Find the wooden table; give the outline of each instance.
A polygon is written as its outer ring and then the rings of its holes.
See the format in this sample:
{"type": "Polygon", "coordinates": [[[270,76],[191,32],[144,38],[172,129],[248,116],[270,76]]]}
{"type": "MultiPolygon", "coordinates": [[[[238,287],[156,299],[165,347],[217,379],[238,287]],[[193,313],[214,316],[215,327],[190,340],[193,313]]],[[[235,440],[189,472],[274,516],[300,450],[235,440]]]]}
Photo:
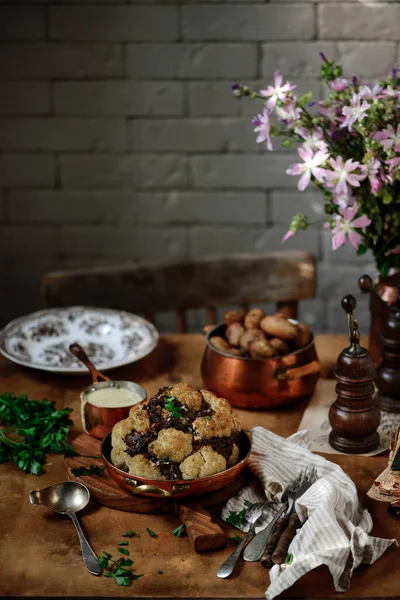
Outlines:
{"type": "MultiPolygon", "coordinates": [[[[83,566],[77,537],[71,522],[44,509],[29,505],[28,491],[66,479],[62,456],[51,456],[44,474],[38,477],[23,474],[12,464],[0,464],[0,595],[5,596],[57,597],[110,597],[249,598],[263,598],[268,582],[268,572],[257,563],[242,563],[235,575],[227,580],[219,580],[215,575],[217,568],[232,550],[232,545],[223,550],[202,555],[192,552],[187,538],[176,538],[169,533],[178,523],[174,515],[152,516],[121,512],[91,504],[82,515],[81,521],[97,554],[103,549],[113,552],[122,532],[129,528],[136,528],[142,536],[130,543],[131,557],[135,562],[136,572],[145,574],[128,588],[118,587],[112,580],[90,576],[83,566]],[[146,532],[146,526],[158,533],[154,540],[146,532]]],[[[144,385],[151,396],[163,385],[183,380],[200,388],[201,382],[199,369],[204,343],[201,335],[170,335],[162,337],[158,348],[148,357],[137,363],[115,371],[112,375],[117,379],[132,379],[144,385]]],[[[340,595],[334,592],[331,578],[326,568],[317,569],[300,580],[282,596],[294,598],[398,598],[400,594],[400,555],[398,550],[390,550],[372,566],[356,569],[349,592],[340,595]]],[[[18,367],[2,357],[0,363],[0,390],[27,394],[30,398],[55,400],[58,408],[72,407],[76,431],[81,430],[79,415],[79,393],[88,383],[88,378],[57,376],[18,367]]],[[[365,494],[375,476],[382,471],[388,456],[368,458],[329,455],[329,459],[341,465],[357,485],[361,500],[372,514],[375,523],[373,535],[400,538],[400,521],[388,514],[385,505],[371,500],[365,494]]],[[[244,428],[260,424],[285,437],[297,430],[306,403],[302,403],[290,408],[268,412],[239,412],[244,428]]],[[[325,375],[346,342],[345,336],[318,336],[317,348],[325,375]]],[[[331,394],[332,387],[330,383],[327,388],[331,394]]]]}

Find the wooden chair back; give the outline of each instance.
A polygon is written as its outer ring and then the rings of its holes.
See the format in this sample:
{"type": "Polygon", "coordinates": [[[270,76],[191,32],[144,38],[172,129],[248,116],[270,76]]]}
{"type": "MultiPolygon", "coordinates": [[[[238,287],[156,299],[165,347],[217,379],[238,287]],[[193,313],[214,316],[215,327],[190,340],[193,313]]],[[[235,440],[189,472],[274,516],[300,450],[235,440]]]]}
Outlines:
{"type": "Polygon", "coordinates": [[[250,303],[265,302],[275,302],[279,310],[285,313],[287,317],[297,318],[298,300],[310,298],[315,295],[316,282],[315,259],[310,253],[302,251],[282,251],[261,254],[239,254],[222,257],[208,257],[197,260],[164,264],[154,263],[138,263],[115,266],[86,268],[45,274],[42,283],[42,295],[46,307],[59,307],[79,305],[114,308],[144,314],[153,322],[155,313],[177,311],[177,327],[179,332],[187,332],[185,310],[207,307],[208,324],[216,324],[216,306],[238,305],[246,309],[250,303]]]}

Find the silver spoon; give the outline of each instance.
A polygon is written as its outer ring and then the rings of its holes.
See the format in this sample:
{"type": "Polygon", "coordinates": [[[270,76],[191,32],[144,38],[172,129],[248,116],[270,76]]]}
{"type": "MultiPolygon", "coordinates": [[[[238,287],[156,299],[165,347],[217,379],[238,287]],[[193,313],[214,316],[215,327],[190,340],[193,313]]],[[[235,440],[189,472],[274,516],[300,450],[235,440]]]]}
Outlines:
{"type": "Polygon", "coordinates": [[[54,484],[40,490],[32,490],[29,494],[29,498],[32,505],[42,505],[59,514],[63,514],[69,516],[76,528],[81,546],[83,561],[87,569],[91,574],[96,576],[101,574],[101,570],[98,559],[88,542],[80,526],[79,522],[75,513],[86,507],[90,498],[89,490],[81,483],[69,481],[54,484]]]}

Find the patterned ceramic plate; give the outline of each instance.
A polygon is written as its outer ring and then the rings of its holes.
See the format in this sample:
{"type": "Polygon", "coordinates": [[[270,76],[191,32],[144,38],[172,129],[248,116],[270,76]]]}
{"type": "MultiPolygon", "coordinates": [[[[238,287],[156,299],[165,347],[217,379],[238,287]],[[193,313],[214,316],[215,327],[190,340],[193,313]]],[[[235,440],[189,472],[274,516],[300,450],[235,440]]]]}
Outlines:
{"type": "Polygon", "coordinates": [[[131,363],[140,359],[149,354],[157,345],[159,336],[155,327],[149,322],[137,315],[110,309],[79,307],[71,307],[45,310],[21,317],[9,323],[0,333],[0,352],[14,362],[25,366],[48,371],[67,374],[88,374],[87,370],[69,351],[69,345],[76,342],[83,346],[97,368],[103,371],[131,363]]]}

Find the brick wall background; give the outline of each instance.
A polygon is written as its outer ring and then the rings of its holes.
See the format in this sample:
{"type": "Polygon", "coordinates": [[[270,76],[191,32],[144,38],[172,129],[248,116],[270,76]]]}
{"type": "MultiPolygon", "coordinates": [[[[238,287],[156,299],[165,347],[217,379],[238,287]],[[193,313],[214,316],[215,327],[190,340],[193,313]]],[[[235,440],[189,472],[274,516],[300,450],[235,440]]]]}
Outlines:
{"type": "MultiPolygon", "coordinates": [[[[255,144],[250,117],[257,110],[254,104],[232,98],[229,87],[236,80],[256,86],[269,80],[278,67],[301,91],[312,90],[316,99],[320,97],[319,50],[344,62],[346,74],[356,73],[368,80],[390,69],[399,56],[400,1],[274,0],[143,0],[135,2],[104,0],[37,1],[0,0],[0,174],[1,322],[40,307],[39,282],[45,270],[132,259],[171,259],[237,251],[260,251],[276,249],[292,215],[298,211],[320,214],[322,202],[316,192],[297,193],[295,179],[284,174],[293,154],[282,149],[267,155],[255,144]]],[[[329,233],[314,229],[293,238],[286,247],[310,249],[319,260],[318,299],[303,304],[302,317],[318,331],[344,330],[339,301],[342,294],[356,291],[356,278],[365,270],[372,273],[371,257],[358,258],[349,247],[332,253],[329,233]]],[[[203,316],[198,312],[191,316],[192,327],[200,326],[203,316]]],[[[165,330],[172,326],[168,314],[158,324],[165,330]]],[[[361,311],[364,327],[367,319],[365,300],[361,311]]]]}

